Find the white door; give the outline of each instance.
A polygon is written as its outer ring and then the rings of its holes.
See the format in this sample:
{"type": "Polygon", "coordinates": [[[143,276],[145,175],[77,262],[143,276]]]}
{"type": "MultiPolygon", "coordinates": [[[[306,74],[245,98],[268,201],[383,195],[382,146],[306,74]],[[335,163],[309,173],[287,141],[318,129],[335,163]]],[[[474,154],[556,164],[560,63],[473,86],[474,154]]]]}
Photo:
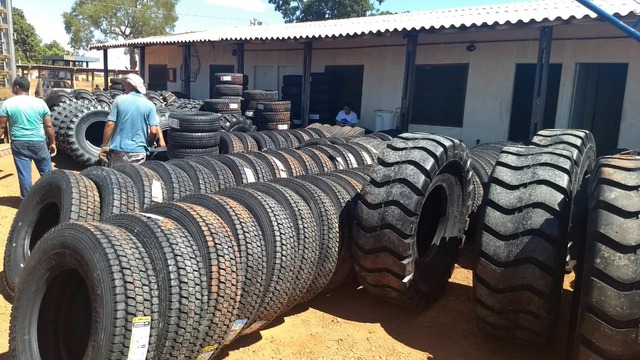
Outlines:
{"type": "Polygon", "coordinates": [[[279,90],[278,85],[279,85],[278,78],[277,70],[276,66],[255,66],[254,71],[254,89],[259,90],[279,90]]]}

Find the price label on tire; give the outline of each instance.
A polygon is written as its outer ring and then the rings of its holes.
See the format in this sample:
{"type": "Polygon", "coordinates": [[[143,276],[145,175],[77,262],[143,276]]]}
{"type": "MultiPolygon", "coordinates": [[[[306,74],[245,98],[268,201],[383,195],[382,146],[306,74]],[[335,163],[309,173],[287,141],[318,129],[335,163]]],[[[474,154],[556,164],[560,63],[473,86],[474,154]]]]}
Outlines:
{"type": "Polygon", "coordinates": [[[229,106],[230,109],[238,109],[238,104],[236,103],[230,103],[229,106]]]}
{"type": "Polygon", "coordinates": [[[286,130],[290,127],[286,124],[279,124],[281,125],[277,125],[278,130],[286,130]]]}
{"type": "Polygon", "coordinates": [[[260,110],[264,110],[265,106],[264,108],[264,104],[258,104],[257,108],[260,110]]]}
{"type": "Polygon", "coordinates": [[[230,76],[221,76],[220,79],[221,81],[225,81],[227,82],[232,81],[232,77],[230,76]]]}
{"type": "Polygon", "coordinates": [[[168,121],[169,127],[177,129],[180,129],[180,124],[179,120],[173,118],[169,118],[168,121]]]}
{"type": "Polygon", "coordinates": [[[131,338],[128,356],[128,360],[145,360],[147,355],[150,333],[151,317],[138,317],[133,319],[132,324],[132,329],[131,338]]]}

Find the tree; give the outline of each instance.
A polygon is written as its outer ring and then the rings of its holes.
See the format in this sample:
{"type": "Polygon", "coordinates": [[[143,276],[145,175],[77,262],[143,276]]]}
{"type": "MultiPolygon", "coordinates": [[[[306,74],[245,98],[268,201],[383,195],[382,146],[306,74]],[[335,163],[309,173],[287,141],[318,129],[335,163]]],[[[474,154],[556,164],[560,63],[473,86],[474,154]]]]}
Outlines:
{"type": "Polygon", "coordinates": [[[39,62],[40,58],[40,48],[42,41],[40,37],[37,34],[34,27],[26,20],[24,13],[21,9],[13,7],[12,10],[15,38],[14,42],[16,54],[17,63],[31,64],[39,62]]]}
{"type": "MultiPolygon", "coordinates": [[[[63,14],[65,29],[70,38],[70,45],[75,50],[86,49],[93,43],[99,43],[121,39],[125,40],[167,34],[173,30],[178,17],[176,13],[176,6],[179,0],[121,0],[115,1],[93,0],[75,0],[71,10],[63,14]]],[[[131,47],[128,51],[131,69],[137,68],[136,51],[131,47]]]]}
{"type": "Polygon", "coordinates": [[[54,40],[50,42],[43,44],[40,49],[41,56],[47,56],[68,55],[72,55],[74,53],[64,48],[58,41],[54,40]]]}
{"type": "Polygon", "coordinates": [[[362,17],[377,14],[379,11],[378,6],[385,0],[268,0],[269,3],[274,5],[276,11],[280,12],[287,23],[334,19],[341,19],[357,17],[362,17]]]}

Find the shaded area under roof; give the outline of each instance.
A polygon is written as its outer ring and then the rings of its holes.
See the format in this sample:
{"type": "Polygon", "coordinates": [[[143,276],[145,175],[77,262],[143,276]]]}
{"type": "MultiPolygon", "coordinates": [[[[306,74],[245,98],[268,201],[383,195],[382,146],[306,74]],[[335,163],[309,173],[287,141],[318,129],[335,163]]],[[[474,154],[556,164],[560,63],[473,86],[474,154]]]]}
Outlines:
{"type": "Polygon", "coordinates": [[[101,59],[94,57],[77,56],[73,55],[57,55],[55,56],[44,56],[43,55],[42,60],[47,61],[61,61],[82,62],[97,62],[101,59]]]}

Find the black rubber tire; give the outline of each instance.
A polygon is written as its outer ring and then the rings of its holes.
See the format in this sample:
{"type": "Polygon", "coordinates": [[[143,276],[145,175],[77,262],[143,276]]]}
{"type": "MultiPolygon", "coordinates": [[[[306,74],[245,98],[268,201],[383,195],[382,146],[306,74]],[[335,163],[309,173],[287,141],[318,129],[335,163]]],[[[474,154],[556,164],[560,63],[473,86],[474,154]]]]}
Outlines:
{"type": "Polygon", "coordinates": [[[476,175],[482,184],[486,184],[497,161],[497,157],[495,158],[492,157],[490,152],[482,150],[470,149],[471,161],[471,166],[473,171],[476,175]]]}
{"type": "Polygon", "coordinates": [[[232,154],[241,153],[245,151],[245,147],[240,138],[232,133],[224,132],[219,133],[220,138],[220,142],[219,146],[220,150],[220,154],[232,154]]]}
{"type": "Polygon", "coordinates": [[[227,166],[226,166],[219,161],[213,158],[209,157],[194,157],[187,160],[201,165],[211,172],[217,185],[217,189],[215,192],[221,191],[221,190],[236,186],[235,178],[227,166]]]}
{"type": "Polygon", "coordinates": [[[285,159],[283,162],[282,157],[274,156],[274,152],[256,152],[254,153],[247,154],[247,156],[251,157],[258,161],[262,162],[267,168],[269,172],[272,179],[284,178],[292,176],[291,174],[292,170],[289,164],[285,159]]]}
{"type": "Polygon", "coordinates": [[[311,133],[315,135],[315,138],[328,138],[334,135],[332,134],[334,133],[327,132],[322,128],[314,128],[310,127],[306,129],[304,129],[311,133]]]}
{"type": "Polygon", "coordinates": [[[199,133],[216,132],[220,130],[220,115],[214,113],[195,111],[171,111],[170,116],[169,125],[173,130],[183,132],[192,132],[199,133]]]}
{"type": "Polygon", "coordinates": [[[106,92],[112,97],[110,98],[114,99],[119,96],[124,94],[124,92],[120,90],[116,89],[110,89],[106,92]]]}
{"type": "Polygon", "coordinates": [[[360,167],[366,165],[364,157],[362,153],[356,148],[348,143],[345,143],[333,146],[341,151],[342,151],[343,155],[346,159],[349,165],[349,169],[360,167]]]}
{"type": "Polygon", "coordinates": [[[221,163],[228,168],[228,170],[232,173],[235,180],[235,185],[238,186],[246,184],[257,181],[257,177],[255,171],[251,165],[244,160],[229,156],[223,155],[215,158],[221,163]]]}
{"type": "Polygon", "coordinates": [[[478,230],[476,237],[478,242],[479,258],[474,273],[475,310],[479,327],[484,333],[531,343],[544,344],[552,337],[560,308],[560,300],[564,276],[571,208],[571,177],[574,171],[570,152],[561,149],[514,146],[504,148],[490,178],[486,199],[477,216],[478,230]]]}
{"type": "Polygon", "coordinates": [[[185,172],[179,168],[168,163],[157,161],[148,161],[141,165],[152,171],[158,175],[165,185],[167,195],[166,202],[176,201],[184,197],[195,193],[194,187],[191,180],[185,172]]]}
{"type": "Polygon", "coordinates": [[[243,144],[245,153],[258,152],[259,150],[258,146],[256,142],[253,138],[242,132],[234,131],[232,134],[239,138],[243,144]]]}
{"type": "Polygon", "coordinates": [[[343,170],[351,168],[349,163],[343,152],[338,149],[333,145],[329,144],[330,145],[324,145],[316,146],[313,148],[327,156],[334,165],[337,170],[343,170]]]}
{"type": "Polygon", "coordinates": [[[303,80],[302,75],[284,75],[282,79],[283,81],[283,85],[288,86],[302,86],[302,82],[303,80]]]}
{"type": "Polygon", "coordinates": [[[239,85],[226,85],[223,84],[219,85],[214,85],[214,97],[228,96],[239,97],[244,97],[243,94],[243,86],[239,85]]]}
{"type": "Polygon", "coordinates": [[[139,198],[140,209],[144,210],[155,204],[167,201],[167,190],[164,181],[153,171],[140,165],[132,164],[117,164],[111,168],[122,173],[131,179],[136,187],[139,198]]]}
{"type": "Polygon", "coordinates": [[[56,142],[61,150],[66,153],[69,153],[67,138],[67,134],[74,131],[73,129],[78,118],[82,116],[86,109],[91,109],[95,110],[99,106],[96,102],[88,100],[75,100],[64,103],[58,108],[65,108],[60,110],[60,115],[61,115],[56,134],[56,142]],[[75,123],[70,123],[73,117],[75,123]]]}
{"type": "MultiPolygon", "coordinates": [[[[268,123],[288,124],[291,120],[291,116],[290,112],[273,112],[257,111],[257,118],[261,121],[268,123]]],[[[265,104],[264,102],[259,104],[265,104]]]]}
{"type": "Polygon", "coordinates": [[[303,198],[290,189],[274,183],[256,183],[250,185],[249,188],[256,190],[270,197],[275,200],[284,207],[293,223],[293,229],[297,243],[292,266],[288,271],[293,272],[294,276],[292,284],[292,288],[289,294],[288,307],[298,305],[302,301],[310,286],[316,271],[318,264],[320,247],[319,228],[314,215],[310,207],[303,198]]]}
{"type": "Polygon", "coordinates": [[[95,166],[83,170],[80,174],[93,182],[97,189],[99,195],[100,207],[100,219],[105,220],[113,215],[118,214],[134,213],[140,211],[139,197],[136,187],[132,180],[123,174],[110,168],[95,166]]]}
{"type": "Polygon", "coordinates": [[[159,304],[159,328],[153,329],[157,335],[156,358],[171,358],[175,359],[183,357],[192,358],[200,342],[198,327],[202,320],[201,306],[203,293],[208,290],[207,277],[204,267],[200,266],[201,260],[198,256],[198,247],[183,227],[170,219],[144,214],[124,214],[112,216],[106,223],[115,226],[128,232],[137,239],[150,259],[157,281],[159,304]]]}
{"type": "Polygon", "coordinates": [[[593,179],[588,218],[588,227],[586,235],[586,253],[583,272],[580,278],[575,281],[581,285],[579,309],[571,359],[640,359],[640,349],[637,330],[640,317],[640,303],[636,284],[640,283],[640,271],[637,267],[639,255],[637,250],[640,246],[640,236],[638,216],[640,212],[640,158],[634,153],[600,158],[596,166],[593,179]]]}
{"type": "Polygon", "coordinates": [[[263,151],[273,149],[275,149],[275,145],[272,140],[264,135],[260,132],[253,131],[251,132],[247,132],[246,134],[254,139],[258,146],[259,151],[263,151]]]}
{"type": "MultiPolygon", "coordinates": [[[[126,359],[129,354],[134,318],[149,317],[151,330],[159,327],[157,288],[155,275],[150,260],[137,239],[123,230],[99,223],[69,223],[56,228],[47,234],[40,245],[34,249],[33,258],[25,265],[24,274],[28,281],[21,282],[18,287],[10,325],[10,352],[13,359],[39,359],[45,355],[52,358],[97,359],[126,359]]],[[[152,330],[149,337],[147,359],[156,359],[156,332],[152,330]]]]}
{"type": "Polygon", "coordinates": [[[281,149],[288,148],[288,146],[286,140],[280,135],[273,131],[267,130],[261,131],[261,133],[266,137],[270,139],[274,145],[274,148],[277,150],[281,149]]]}
{"type": "Polygon", "coordinates": [[[282,149],[281,152],[290,156],[296,160],[301,167],[304,175],[314,175],[322,172],[320,168],[317,165],[313,158],[307,154],[299,150],[293,149],[282,149]]]}
{"type": "Polygon", "coordinates": [[[357,142],[349,142],[350,145],[357,149],[361,156],[364,163],[363,166],[367,166],[372,165],[376,162],[377,154],[378,152],[373,148],[364,144],[357,142]]]}
{"type": "Polygon", "coordinates": [[[290,307],[289,297],[294,287],[295,274],[291,270],[295,263],[295,255],[297,247],[297,240],[293,228],[293,222],[285,209],[272,198],[257,191],[245,188],[236,188],[223,191],[221,195],[231,198],[244,206],[253,216],[257,221],[260,228],[266,245],[267,263],[266,273],[267,277],[266,291],[263,295],[256,317],[257,321],[253,323],[249,323],[242,333],[246,334],[258,330],[290,307]]]}
{"type": "Polygon", "coordinates": [[[80,107],[75,106],[69,110],[71,115],[66,123],[65,136],[66,143],[65,148],[70,157],[74,159],[79,164],[83,166],[89,166],[98,163],[102,134],[109,114],[104,105],[94,102],[87,104],[79,102],[80,107]],[[92,133],[87,136],[90,128],[92,133]]]}
{"type": "Polygon", "coordinates": [[[198,149],[183,148],[179,148],[169,145],[167,148],[167,154],[170,159],[183,159],[195,157],[210,156],[214,156],[219,154],[219,148],[218,146],[210,148],[198,149]]]}
{"type": "Polygon", "coordinates": [[[78,221],[83,222],[100,220],[100,198],[96,186],[88,179],[80,175],[64,170],[56,170],[38,179],[22,202],[12,222],[7,241],[4,256],[4,279],[6,287],[10,294],[14,292],[22,272],[32,250],[47,232],[58,225],[70,221],[78,221]]]}
{"type": "Polygon", "coordinates": [[[290,129],[291,128],[291,124],[290,120],[285,122],[269,122],[263,123],[262,130],[267,131],[286,131],[290,129]]]}
{"type": "Polygon", "coordinates": [[[178,148],[185,148],[196,149],[213,148],[218,146],[221,140],[220,137],[220,132],[195,133],[179,132],[169,128],[168,137],[168,141],[171,146],[178,148]]]}
{"type": "Polygon", "coordinates": [[[332,143],[328,140],[324,138],[315,138],[308,140],[303,143],[298,147],[300,148],[304,148],[313,146],[326,145],[327,145],[332,143]]]}
{"type": "Polygon", "coordinates": [[[393,137],[385,133],[377,132],[370,134],[372,135],[379,139],[383,141],[392,141],[393,139],[393,137]]]}
{"type": "Polygon", "coordinates": [[[288,177],[297,177],[301,176],[306,175],[299,161],[293,157],[286,153],[282,151],[270,151],[265,153],[263,153],[273,157],[280,162],[286,170],[288,177]]]}
{"type": "Polygon", "coordinates": [[[236,73],[215,73],[213,77],[214,80],[214,84],[219,84],[240,85],[244,85],[244,74],[236,73]]]}
{"type": "Polygon", "coordinates": [[[312,131],[310,131],[310,128],[306,128],[308,129],[297,129],[306,135],[311,139],[315,138],[319,138],[320,136],[316,133],[312,131]]]}
{"type": "Polygon", "coordinates": [[[351,144],[359,144],[365,146],[370,149],[371,152],[374,159],[376,159],[379,152],[386,147],[387,142],[379,140],[378,138],[364,137],[359,138],[351,139],[351,144]]]}
{"type": "Polygon", "coordinates": [[[72,94],[76,100],[88,100],[92,101],[94,100],[92,95],[90,91],[83,89],[75,89],[72,94]]]}
{"type": "Polygon", "coordinates": [[[248,90],[243,92],[243,98],[248,101],[269,102],[273,102],[278,101],[279,96],[278,91],[256,90],[248,90]]]}
{"type": "Polygon", "coordinates": [[[232,325],[236,317],[241,298],[242,284],[246,275],[241,271],[240,252],[237,241],[230,229],[217,214],[202,207],[185,203],[169,203],[150,208],[147,212],[168,218],[176,222],[184,228],[197,246],[200,265],[205,269],[207,290],[201,294],[200,312],[202,316],[200,323],[194,325],[197,329],[199,342],[196,351],[202,354],[212,347],[221,348],[231,332],[232,325]]]}
{"type": "Polygon", "coordinates": [[[175,166],[184,171],[193,186],[193,193],[198,194],[202,193],[207,194],[218,192],[219,188],[216,178],[211,171],[200,164],[191,160],[185,159],[169,160],[167,164],[175,166]]]}
{"type": "Polygon", "coordinates": [[[291,129],[293,130],[289,130],[289,133],[298,140],[299,145],[310,139],[310,137],[299,129],[291,129]]]}
{"type": "Polygon", "coordinates": [[[203,107],[203,111],[218,113],[225,112],[237,112],[241,110],[241,106],[240,101],[236,100],[228,99],[210,99],[204,100],[203,107]]]}
{"type": "Polygon", "coordinates": [[[252,169],[256,179],[256,182],[263,182],[272,181],[276,178],[272,171],[272,167],[268,164],[262,161],[251,155],[245,154],[233,154],[228,156],[236,158],[242,160],[249,165],[251,169],[252,169]]]}
{"type": "Polygon", "coordinates": [[[335,163],[324,153],[320,151],[314,147],[310,147],[306,148],[303,148],[298,151],[307,155],[315,162],[319,172],[324,173],[337,170],[335,163]]]}
{"type": "MultiPolygon", "coordinates": [[[[255,322],[258,309],[267,285],[267,260],[266,245],[263,240],[263,235],[255,218],[243,205],[231,199],[217,195],[195,195],[184,199],[185,202],[201,206],[215,213],[229,226],[235,237],[240,254],[238,260],[238,269],[245,275],[242,284],[241,296],[236,319],[250,323],[255,322]]],[[[226,342],[231,342],[237,333],[230,336],[226,342]]]]}
{"type": "Polygon", "coordinates": [[[67,102],[73,101],[74,97],[69,93],[65,91],[57,90],[53,90],[55,91],[50,92],[44,100],[48,108],[52,111],[61,104],[67,102]]]}
{"type": "Polygon", "coordinates": [[[299,140],[288,131],[276,131],[274,132],[282,136],[285,140],[286,141],[289,148],[297,148],[300,144],[299,140]]]}
{"type": "Polygon", "coordinates": [[[280,113],[284,112],[285,113],[291,113],[291,101],[274,101],[272,102],[258,102],[256,109],[262,111],[267,112],[280,113]]]}
{"type": "Polygon", "coordinates": [[[438,298],[445,287],[452,272],[459,248],[464,242],[463,231],[465,227],[471,192],[471,175],[469,155],[465,146],[458,140],[434,135],[417,133],[401,135],[388,144],[380,154],[378,164],[369,172],[371,179],[362,190],[362,196],[357,206],[354,251],[356,273],[364,287],[371,293],[406,307],[419,309],[438,298]]]}

